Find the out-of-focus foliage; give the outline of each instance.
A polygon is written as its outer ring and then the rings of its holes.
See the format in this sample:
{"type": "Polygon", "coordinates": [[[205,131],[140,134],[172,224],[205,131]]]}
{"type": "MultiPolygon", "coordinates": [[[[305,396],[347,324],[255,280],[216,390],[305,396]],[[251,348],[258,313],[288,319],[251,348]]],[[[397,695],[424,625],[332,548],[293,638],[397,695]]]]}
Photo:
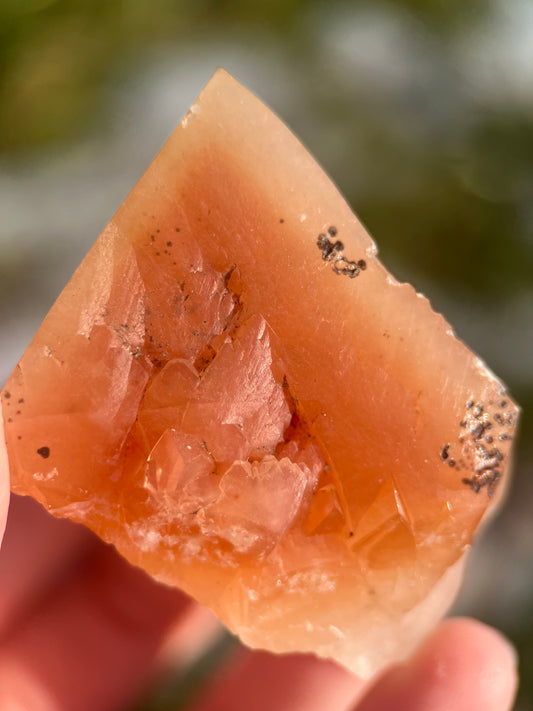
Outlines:
{"type": "MultiPolygon", "coordinates": [[[[4,0],[0,5],[0,99],[2,106],[0,117],[0,151],[10,151],[28,147],[47,141],[61,139],[90,119],[98,106],[102,84],[116,64],[128,53],[137,54],[151,44],[171,40],[188,39],[193,32],[220,32],[232,26],[267,29],[293,39],[294,49],[298,53],[298,38],[305,44],[305,17],[312,3],[307,0],[171,0],[90,0],[4,0]]],[[[480,0],[464,3],[459,0],[405,0],[404,5],[430,22],[436,30],[448,30],[458,17],[463,21],[475,14],[480,0]]],[[[389,3],[377,0],[385,8],[389,3]]]]}

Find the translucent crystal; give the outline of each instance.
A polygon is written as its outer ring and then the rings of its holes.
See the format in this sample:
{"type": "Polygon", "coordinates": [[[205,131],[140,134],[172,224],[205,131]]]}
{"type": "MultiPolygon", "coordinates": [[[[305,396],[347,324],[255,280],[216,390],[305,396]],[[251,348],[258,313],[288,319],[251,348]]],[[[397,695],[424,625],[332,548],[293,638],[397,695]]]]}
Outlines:
{"type": "Polygon", "coordinates": [[[210,607],[248,643],[275,651],[310,650],[336,659],[363,676],[387,662],[405,656],[450,605],[472,537],[487,512],[502,498],[517,410],[500,383],[454,335],[444,320],[408,285],[398,284],[377,260],[375,246],[327,177],[283,124],[226,73],[219,71],[90,251],[49,314],[1,394],[13,490],[36,497],[51,513],[83,522],[158,579],[179,586],[210,607]]]}

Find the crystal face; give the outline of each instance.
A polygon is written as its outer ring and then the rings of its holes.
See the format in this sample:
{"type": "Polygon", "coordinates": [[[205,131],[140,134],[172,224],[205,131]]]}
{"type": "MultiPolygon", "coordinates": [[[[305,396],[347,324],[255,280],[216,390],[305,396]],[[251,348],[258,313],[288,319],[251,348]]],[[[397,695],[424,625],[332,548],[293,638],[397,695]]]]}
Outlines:
{"type": "Polygon", "coordinates": [[[180,587],[212,608],[246,643],[276,651],[310,650],[336,659],[363,676],[406,654],[447,609],[458,585],[461,567],[475,531],[503,493],[517,409],[497,380],[412,287],[395,282],[377,259],[375,246],[328,178],[284,125],[268,109],[223,71],[218,72],[90,251],[55,304],[1,394],[13,492],[34,496],[53,514],[82,522],[157,579],[180,587]]]}

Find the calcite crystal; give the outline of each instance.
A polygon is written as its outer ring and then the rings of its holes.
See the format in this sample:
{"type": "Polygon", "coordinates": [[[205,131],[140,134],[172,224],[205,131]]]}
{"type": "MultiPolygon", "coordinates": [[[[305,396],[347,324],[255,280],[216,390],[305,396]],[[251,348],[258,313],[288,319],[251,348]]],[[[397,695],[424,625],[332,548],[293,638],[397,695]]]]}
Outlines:
{"type": "Polygon", "coordinates": [[[82,522],[157,579],[180,587],[213,609],[246,643],[275,651],[308,650],[333,658],[366,677],[386,662],[403,657],[446,610],[457,587],[461,566],[475,530],[503,493],[517,409],[500,384],[411,286],[397,283],[377,260],[375,246],[328,178],[290,132],[268,109],[223,71],[218,71],[88,254],[50,312],[3,391],[2,400],[13,492],[34,496],[54,515],[82,522]]]}

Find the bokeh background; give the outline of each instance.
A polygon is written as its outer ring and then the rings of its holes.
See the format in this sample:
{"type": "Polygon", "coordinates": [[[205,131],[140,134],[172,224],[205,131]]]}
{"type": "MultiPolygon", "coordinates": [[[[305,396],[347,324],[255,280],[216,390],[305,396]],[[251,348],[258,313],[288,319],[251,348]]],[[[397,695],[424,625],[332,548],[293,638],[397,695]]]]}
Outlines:
{"type": "MultiPolygon", "coordinates": [[[[513,484],[506,507],[474,551],[471,568],[456,610],[494,624],[511,637],[521,653],[522,686],[516,709],[533,710],[533,165],[533,2],[529,0],[375,0],[366,3],[332,0],[0,0],[0,384],[5,381],[62,286],[217,66],[223,66],[263,99],[289,124],[335,181],[379,245],[381,257],[397,278],[412,281],[507,384],[524,409],[513,484]]],[[[141,708],[159,709],[156,688],[141,708]]]]}

